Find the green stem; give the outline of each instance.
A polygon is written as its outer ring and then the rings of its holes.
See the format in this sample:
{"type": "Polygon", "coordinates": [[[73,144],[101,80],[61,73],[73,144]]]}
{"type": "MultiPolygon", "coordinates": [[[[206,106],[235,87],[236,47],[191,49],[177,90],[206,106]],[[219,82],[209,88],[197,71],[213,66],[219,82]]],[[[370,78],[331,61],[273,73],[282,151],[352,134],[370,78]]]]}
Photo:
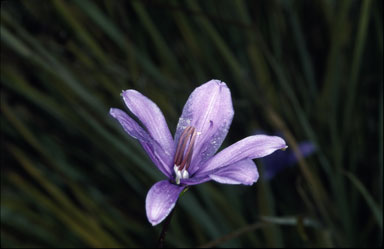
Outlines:
{"type": "Polygon", "coordinates": [[[173,209],[170,214],[166,219],[161,232],[159,239],[158,238],[157,248],[163,248],[164,246],[164,242],[166,235],[167,232],[169,227],[170,222],[173,216],[174,212],[175,209],[173,209]]]}

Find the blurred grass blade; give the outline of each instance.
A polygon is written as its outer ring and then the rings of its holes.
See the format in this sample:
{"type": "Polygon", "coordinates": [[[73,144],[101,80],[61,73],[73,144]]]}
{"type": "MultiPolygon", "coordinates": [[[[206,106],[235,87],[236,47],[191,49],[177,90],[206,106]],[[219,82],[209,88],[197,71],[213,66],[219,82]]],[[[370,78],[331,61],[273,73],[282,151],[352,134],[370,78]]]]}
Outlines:
{"type": "Polygon", "coordinates": [[[344,172],[344,173],[350,180],[358,190],[362,196],[363,196],[369,207],[374,215],[376,221],[380,227],[382,230],[383,228],[383,221],[382,208],[381,211],[379,206],[374,200],[362,183],[360,182],[358,178],[349,172],[344,172]]]}
{"type": "Polygon", "coordinates": [[[359,78],[361,59],[364,50],[370,16],[370,11],[373,0],[367,0],[360,3],[362,4],[359,21],[359,24],[356,36],[356,41],[353,56],[348,85],[348,95],[347,95],[344,120],[344,126],[346,131],[350,123],[351,116],[356,97],[357,85],[359,81],[359,78]]]}
{"type": "Polygon", "coordinates": [[[80,225],[89,231],[95,236],[99,238],[106,243],[106,246],[110,246],[115,247],[120,246],[114,239],[104,232],[102,228],[94,218],[89,216],[76,207],[65,195],[61,190],[44,178],[32,164],[28,159],[20,150],[15,147],[9,147],[10,152],[14,154],[15,158],[19,160],[21,164],[28,173],[32,177],[40,184],[44,187],[44,188],[58,203],[58,204],[63,210],[66,213],[76,221],[80,225]]]}

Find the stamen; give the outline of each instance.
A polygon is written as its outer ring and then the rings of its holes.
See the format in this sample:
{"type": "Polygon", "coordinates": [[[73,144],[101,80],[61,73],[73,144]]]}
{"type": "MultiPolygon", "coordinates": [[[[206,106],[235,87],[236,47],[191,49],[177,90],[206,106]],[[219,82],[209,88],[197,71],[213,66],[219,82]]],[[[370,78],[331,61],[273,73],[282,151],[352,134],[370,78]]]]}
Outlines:
{"type": "Polygon", "coordinates": [[[188,136],[189,138],[190,134],[194,128],[190,126],[188,126],[183,132],[180,137],[179,140],[176,151],[174,160],[174,164],[176,165],[180,165],[185,148],[188,141],[188,136]]]}
{"type": "Polygon", "coordinates": [[[193,152],[193,149],[194,143],[196,139],[196,133],[195,131],[192,135],[189,145],[189,147],[185,154],[184,159],[181,163],[179,169],[180,170],[184,169],[184,165],[187,170],[190,164],[193,152]]]}
{"type": "Polygon", "coordinates": [[[197,133],[194,127],[188,126],[182,133],[179,139],[176,150],[174,160],[175,181],[178,185],[180,183],[180,179],[185,179],[189,178],[188,169],[191,163],[193,152],[194,144],[196,140],[197,133]]]}

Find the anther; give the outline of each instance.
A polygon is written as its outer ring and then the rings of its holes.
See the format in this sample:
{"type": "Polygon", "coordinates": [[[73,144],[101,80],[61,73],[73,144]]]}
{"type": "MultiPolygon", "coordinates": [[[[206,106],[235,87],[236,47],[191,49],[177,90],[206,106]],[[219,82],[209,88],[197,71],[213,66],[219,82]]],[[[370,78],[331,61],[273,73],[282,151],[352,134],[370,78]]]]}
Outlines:
{"type": "Polygon", "coordinates": [[[196,132],[193,132],[191,136],[191,137],[190,141],[189,146],[184,156],[184,158],[182,162],[180,164],[179,170],[183,170],[185,166],[185,169],[188,169],[191,162],[191,160],[193,152],[193,148],[196,138],[196,132]]]}
{"type": "Polygon", "coordinates": [[[195,144],[197,133],[194,127],[190,126],[186,127],[188,128],[185,128],[180,137],[177,146],[174,159],[174,169],[176,177],[176,183],[178,184],[180,183],[180,179],[184,179],[189,178],[189,174],[188,171],[187,171],[191,163],[193,152],[194,142],[195,144]]]}
{"type": "Polygon", "coordinates": [[[179,140],[176,151],[174,160],[174,164],[176,165],[180,165],[184,152],[186,146],[188,141],[188,137],[190,136],[191,132],[193,132],[194,128],[190,126],[188,126],[183,132],[180,137],[179,140]]]}

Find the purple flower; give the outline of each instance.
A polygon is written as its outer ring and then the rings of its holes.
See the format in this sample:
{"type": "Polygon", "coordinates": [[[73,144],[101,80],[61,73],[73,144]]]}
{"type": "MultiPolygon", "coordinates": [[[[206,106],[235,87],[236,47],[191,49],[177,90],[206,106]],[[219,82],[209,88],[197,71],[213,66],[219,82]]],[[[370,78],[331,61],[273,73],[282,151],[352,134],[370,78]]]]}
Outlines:
{"type": "MultiPolygon", "coordinates": [[[[278,151],[272,156],[266,156],[260,160],[263,166],[263,179],[270,180],[276,176],[279,172],[289,167],[296,165],[298,161],[297,157],[293,150],[288,148],[286,151],[278,151]]],[[[312,142],[308,141],[303,141],[298,144],[298,148],[301,154],[304,158],[311,155],[316,151],[316,147],[312,142]]],[[[260,134],[265,134],[266,131],[258,130],[254,132],[255,135],[260,134]]],[[[273,134],[284,138],[283,133],[279,132],[275,134],[273,134]]]]}
{"type": "MultiPolygon", "coordinates": [[[[278,151],[272,156],[265,157],[261,159],[261,161],[264,167],[264,171],[263,178],[267,180],[270,180],[275,177],[275,175],[286,168],[294,165],[298,162],[298,158],[296,156],[293,150],[287,149],[287,151],[278,151]]],[[[304,158],[310,155],[315,151],[315,146],[310,141],[305,141],[298,144],[298,148],[304,158]]]]}
{"type": "Polygon", "coordinates": [[[213,180],[220,183],[252,185],[258,178],[258,171],[252,159],[266,156],[277,150],[287,148],[285,141],[281,138],[276,136],[257,135],[248,137],[226,148],[214,155],[222,143],[228,132],[234,114],[230,91],[226,84],[218,80],[212,80],[197,88],[193,91],[185,105],[177,126],[175,135],[173,139],[162,113],[155,103],[135,90],[127,90],[122,93],[125,103],[131,112],[141,121],[141,126],[123,111],[115,108],[110,108],[110,114],[117,119],[128,134],[138,140],[157,168],[169,179],[158,182],[151,187],[146,198],[146,211],[148,219],[152,225],[157,225],[165,219],[174,207],[179,195],[187,186],[194,185],[213,180]]]}

